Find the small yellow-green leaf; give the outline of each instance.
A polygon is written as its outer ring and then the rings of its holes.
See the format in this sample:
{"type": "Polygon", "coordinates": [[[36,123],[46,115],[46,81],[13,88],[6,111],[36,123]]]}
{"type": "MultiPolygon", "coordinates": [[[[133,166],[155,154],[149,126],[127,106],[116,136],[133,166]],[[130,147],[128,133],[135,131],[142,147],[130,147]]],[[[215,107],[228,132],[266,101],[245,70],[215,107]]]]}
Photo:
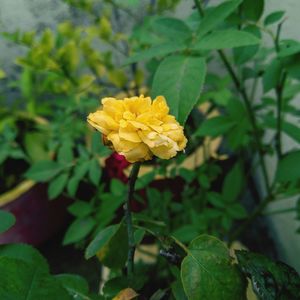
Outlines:
{"type": "Polygon", "coordinates": [[[6,77],[6,73],[1,69],[0,70],[0,79],[2,79],[6,77]]]}
{"type": "Polygon", "coordinates": [[[127,288],[123,290],[118,293],[119,294],[112,299],[114,300],[130,300],[135,299],[138,295],[134,290],[130,288],[127,288]]]}

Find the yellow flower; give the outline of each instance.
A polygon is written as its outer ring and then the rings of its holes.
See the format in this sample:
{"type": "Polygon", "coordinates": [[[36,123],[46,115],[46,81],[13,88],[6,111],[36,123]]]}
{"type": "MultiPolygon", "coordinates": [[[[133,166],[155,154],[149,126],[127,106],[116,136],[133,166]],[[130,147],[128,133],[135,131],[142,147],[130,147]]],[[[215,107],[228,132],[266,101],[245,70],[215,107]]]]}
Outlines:
{"type": "Polygon", "coordinates": [[[183,127],[176,121],[175,117],[169,114],[169,108],[164,97],[160,95],[152,101],[150,97],[145,97],[142,95],[138,97],[125,98],[124,100],[118,100],[114,98],[106,98],[102,99],[102,109],[88,115],[88,123],[90,124],[104,135],[104,140],[111,145],[113,149],[120,154],[124,155],[129,162],[135,162],[139,161],[150,160],[154,155],[163,159],[170,159],[185,148],[187,141],[183,131],[183,127]]]}

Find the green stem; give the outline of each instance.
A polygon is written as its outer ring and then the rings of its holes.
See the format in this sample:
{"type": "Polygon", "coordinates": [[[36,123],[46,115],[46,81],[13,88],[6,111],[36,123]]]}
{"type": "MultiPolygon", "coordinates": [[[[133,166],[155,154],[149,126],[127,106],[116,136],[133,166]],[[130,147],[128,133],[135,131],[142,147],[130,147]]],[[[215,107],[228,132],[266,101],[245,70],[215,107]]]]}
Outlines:
{"type": "Polygon", "coordinates": [[[237,76],[233,68],[227,58],[225,54],[222,50],[219,50],[218,53],[220,57],[231,77],[237,89],[241,95],[244,101],[249,117],[251,125],[253,130],[254,138],[257,148],[259,156],[259,159],[262,170],[263,175],[267,193],[270,194],[270,188],[269,179],[268,177],[266,165],[264,159],[264,154],[259,132],[259,129],[257,125],[255,115],[252,108],[250,100],[245,90],[237,76]]]}
{"type": "MultiPolygon", "coordinates": [[[[281,139],[282,123],[282,118],[283,118],[282,114],[283,98],[282,100],[284,86],[285,84],[287,73],[283,70],[281,74],[281,79],[277,85],[275,91],[276,89],[277,105],[277,118],[275,141],[275,146],[277,154],[279,160],[282,156],[282,143],[281,139]]],[[[277,27],[277,30],[274,42],[274,45],[277,53],[279,53],[280,49],[279,45],[280,39],[280,35],[283,23],[282,21],[277,27]]]]}
{"type": "Polygon", "coordinates": [[[254,79],[251,91],[250,97],[251,101],[254,101],[255,100],[255,96],[257,88],[258,81],[258,77],[254,77],[256,78],[254,79]]]}
{"type": "Polygon", "coordinates": [[[194,0],[195,6],[196,6],[201,17],[205,16],[204,15],[204,12],[200,2],[199,0],[194,0]]]}
{"type": "Polygon", "coordinates": [[[282,156],[282,143],[281,139],[282,125],[282,117],[283,95],[283,91],[286,78],[287,75],[286,72],[283,72],[281,81],[276,88],[277,104],[277,115],[276,133],[276,150],[278,158],[279,160],[282,156]]]}
{"type": "Polygon", "coordinates": [[[133,198],[134,190],[135,183],[137,179],[139,170],[140,168],[140,163],[138,162],[134,164],[133,165],[129,178],[129,185],[126,203],[124,207],[125,211],[125,217],[127,226],[128,242],[128,248],[127,269],[127,275],[129,276],[133,274],[134,270],[134,259],[135,247],[134,232],[132,218],[131,210],[130,206],[130,202],[133,198]]]}
{"type": "Polygon", "coordinates": [[[279,46],[280,37],[282,26],[284,21],[283,21],[278,24],[276,34],[274,43],[275,43],[276,52],[278,53],[280,49],[279,46]]]}

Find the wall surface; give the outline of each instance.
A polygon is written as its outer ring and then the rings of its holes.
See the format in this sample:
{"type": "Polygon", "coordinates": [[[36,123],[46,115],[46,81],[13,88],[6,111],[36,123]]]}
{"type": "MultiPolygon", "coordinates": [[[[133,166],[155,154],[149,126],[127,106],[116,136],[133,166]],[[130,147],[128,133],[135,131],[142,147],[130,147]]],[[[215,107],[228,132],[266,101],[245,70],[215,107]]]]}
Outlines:
{"type": "MultiPolygon", "coordinates": [[[[41,28],[45,26],[53,26],[57,21],[67,17],[70,13],[67,6],[61,0],[0,0],[0,29],[6,31],[13,31],[17,29],[25,30],[32,30],[36,28],[41,28]]],[[[300,259],[298,258],[300,251],[300,235],[295,234],[295,230],[300,226],[300,222],[295,220],[295,213],[288,213],[283,215],[275,215],[270,219],[270,223],[274,236],[277,236],[277,245],[281,255],[281,259],[292,265],[300,272],[300,259]]],[[[299,20],[300,4],[300,0],[265,0],[266,4],[266,12],[277,10],[285,10],[287,19],[283,26],[282,35],[288,38],[294,38],[300,40],[299,20]]],[[[0,66],[10,70],[13,66],[14,58],[20,50],[10,46],[0,37],[0,66]]],[[[184,17],[188,15],[193,5],[191,0],[183,0],[177,12],[178,16],[184,17]]],[[[294,206],[296,199],[287,199],[286,201],[282,201],[275,205],[270,209],[275,210],[294,206]]],[[[285,149],[290,149],[297,146],[289,139],[284,137],[284,145],[285,149]]],[[[269,160],[268,165],[269,172],[271,176],[275,173],[276,162],[269,160]]],[[[218,4],[219,0],[211,0],[211,4],[218,4]]],[[[299,98],[296,103],[300,106],[299,98]]]]}

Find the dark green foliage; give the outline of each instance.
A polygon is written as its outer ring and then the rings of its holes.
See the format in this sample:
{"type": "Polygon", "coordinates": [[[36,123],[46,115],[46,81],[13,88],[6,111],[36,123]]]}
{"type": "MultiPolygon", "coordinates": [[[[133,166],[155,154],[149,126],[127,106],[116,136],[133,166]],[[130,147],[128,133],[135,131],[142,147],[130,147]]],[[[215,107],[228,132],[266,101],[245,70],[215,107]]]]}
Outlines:
{"type": "Polygon", "coordinates": [[[15,219],[14,215],[6,211],[2,210],[0,210],[0,234],[6,231],[14,225],[16,220],[15,219]]]}
{"type": "Polygon", "coordinates": [[[295,300],[300,298],[300,278],[296,271],[291,267],[281,262],[275,262],[268,258],[262,255],[245,251],[236,251],[239,266],[246,276],[250,278],[252,283],[253,288],[258,297],[263,300],[283,299],[288,299],[295,300]]]}

